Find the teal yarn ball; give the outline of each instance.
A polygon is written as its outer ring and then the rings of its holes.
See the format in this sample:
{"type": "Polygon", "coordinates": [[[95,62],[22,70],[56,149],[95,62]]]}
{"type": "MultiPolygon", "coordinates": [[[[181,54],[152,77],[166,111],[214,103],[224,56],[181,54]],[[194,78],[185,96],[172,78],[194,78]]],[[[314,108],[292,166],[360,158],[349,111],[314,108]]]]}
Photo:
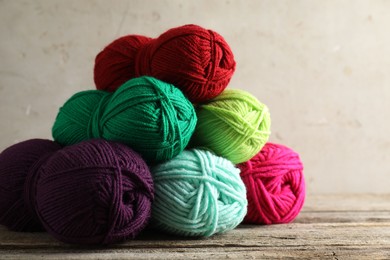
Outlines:
{"type": "Polygon", "coordinates": [[[143,158],[150,163],[161,162],[172,158],[180,153],[187,145],[194,131],[197,120],[196,114],[192,104],[187,99],[179,89],[172,85],[151,77],[140,77],[127,81],[113,93],[97,90],[90,90],[77,93],[70,98],[60,109],[52,129],[52,133],[54,140],[63,145],[71,145],[89,139],[101,138],[112,141],[116,141],[126,144],[141,154],[143,158]]]}
{"type": "Polygon", "coordinates": [[[215,155],[208,151],[197,149],[185,150],[176,157],[168,161],[153,167],[151,170],[155,185],[155,200],[152,209],[152,220],[156,228],[169,233],[182,236],[194,236],[198,237],[209,236],[231,230],[241,223],[247,212],[247,206],[246,189],[244,184],[240,177],[240,170],[233,165],[229,160],[215,155]]]}

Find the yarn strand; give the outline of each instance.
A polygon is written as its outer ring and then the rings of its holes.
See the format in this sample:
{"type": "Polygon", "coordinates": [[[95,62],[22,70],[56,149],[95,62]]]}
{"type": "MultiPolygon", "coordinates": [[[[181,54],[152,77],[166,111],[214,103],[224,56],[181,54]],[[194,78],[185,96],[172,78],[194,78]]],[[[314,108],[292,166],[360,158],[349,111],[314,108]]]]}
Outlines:
{"type": "Polygon", "coordinates": [[[246,190],[239,176],[239,170],[229,161],[221,157],[216,156],[208,151],[196,149],[185,150],[173,159],[152,168],[152,173],[155,184],[155,200],[152,213],[153,222],[156,227],[170,233],[187,236],[210,236],[216,233],[225,232],[234,228],[241,222],[247,211],[247,207],[246,190]]]}
{"type": "Polygon", "coordinates": [[[248,213],[245,218],[244,222],[251,223],[265,224],[286,223],[291,222],[299,213],[304,203],[305,197],[305,182],[303,172],[303,165],[298,154],[289,148],[279,144],[267,143],[260,152],[248,161],[237,165],[241,170],[241,177],[245,184],[247,189],[248,207],[248,213]]]}
{"type": "Polygon", "coordinates": [[[236,63],[232,51],[222,36],[215,32],[196,25],[191,24],[170,29],[154,39],[138,35],[129,35],[117,39],[103,49],[97,56],[95,60],[94,79],[97,89],[110,91],[114,91],[128,80],[142,76],[151,76],[172,84],[180,88],[189,100],[195,103],[207,101],[219,95],[227,86],[235,70],[236,63]]]}
{"type": "Polygon", "coordinates": [[[116,92],[112,93],[96,90],[85,91],[76,94],[69,99],[60,110],[52,129],[53,138],[62,145],[71,145],[93,138],[100,138],[108,140],[121,142],[131,147],[141,154],[149,163],[161,162],[172,158],[181,152],[187,145],[195,129],[197,118],[193,105],[187,100],[181,91],[172,85],[150,77],[139,77],[131,80],[122,85],[116,92]]]}

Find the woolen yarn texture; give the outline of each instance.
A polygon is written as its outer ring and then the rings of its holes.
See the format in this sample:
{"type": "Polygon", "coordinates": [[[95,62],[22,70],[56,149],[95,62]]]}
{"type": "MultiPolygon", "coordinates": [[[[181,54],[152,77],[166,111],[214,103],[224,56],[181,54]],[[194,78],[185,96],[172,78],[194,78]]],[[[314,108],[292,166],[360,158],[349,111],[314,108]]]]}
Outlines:
{"type": "Polygon", "coordinates": [[[268,107],[247,91],[236,89],[227,89],[211,101],[197,106],[196,111],[198,119],[198,123],[192,138],[191,143],[191,147],[201,147],[206,148],[223,157],[231,161],[235,164],[244,162],[248,160],[258,153],[267,141],[270,135],[271,121],[270,115],[268,107]]]}
{"type": "Polygon", "coordinates": [[[193,236],[197,237],[208,236],[218,233],[222,233],[235,228],[243,219],[247,211],[246,189],[239,175],[240,170],[234,166],[231,162],[208,151],[197,149],[185,150],[173,159],[156,166],[151,169],[155,185],[155,200],[153,205],[152,214],[153,223],[155,227],[166,232],[182,236],[193,236]]]}
{"type": "Polygon", "coordinates": [[[20,231],[31,232],[44,230],[40,222],[36,217],[32,208],[26,201],[24,196],[27,176],[32,173],[31,171],[39,167],[48,157],[61,148],[59,144],[50,140],[40,139],[33,139],[15,144],[2,151],[0,155],[0,225],[3,225],[14,231],[20,231]]]}
{"type": "Polygon", "coordinates": [[[31,185],[29,194],[33,194],[30,199],[34,203],[36,212],[43,225],[48,232],[59,240],[67,243],[82,244],[110,244],[133,238],[143,230],[148,223],[151,215],[151,207],[154,194],[153,181],[148,167],[143,159],[134,151],[122,143],[110,142],[99,139],[86,141],[72,146],[66,147],[56,153],[41,167],[32,183],[37,185],[31,185]]]}
{"type": "Polygon", "coordinates": [[[193,106],[178,88],[172,85],[151,77],[146,76],[129,80],[113,93],[97,90],[90,90],[77,93],[70,98],[60,109],[52,129],[53,139],[63,145],[71,145],[88,139],[97,138],[121,142],[129,146],[138,152],[150,163],[160,162],[172,158],[181,152],[187,145],[194,131],[197,120],[196,114],[193,106]]]}
{"type": "Polygon", "coordinates": [[[190,24],[170,29],[154,39],[139,35],[129,35],[117,39],[103,49],[95,58],[94,79],[97,89],[111,91],[115,90],[129,79],[145,75],[154,77],[166,82],[171,83],[181,89],[191,102],[197,103],[209,100],[220,94],[227,86],[235,70],[236,63],[232,51],[223,37],[216,32],[193,24],[190,24]]]}
{"type": "Polygon", "coordinates": [[[154,196],[154,190],[152,178],[150,171],[144,160],[135,152],[124,144],[95,139],[82,142],[75,145],[62,148],[56,143],[49,140],[33,139],[12,146],[3,151],[0,156],[0,210],[1,224],[17,231],[40,231],[45,230],[62,242],[77,244],[111,244],[135,237],[148,223],[151,216],[151,206],[154,196]]]}
{"type": "Polygon", "coordinates": [[[305,181],[303,171],[303,166],[298,153],[287,147],[279,144],[267,143],[258,154],[246,162],[238,165],[241,170],[241,177],[247,189],[248,211],[244,221],[247,223],[264,224],[268,224],[287,223],[293,221],[299,213],[304,203],[306,191],[305,188],[305,181]]]}

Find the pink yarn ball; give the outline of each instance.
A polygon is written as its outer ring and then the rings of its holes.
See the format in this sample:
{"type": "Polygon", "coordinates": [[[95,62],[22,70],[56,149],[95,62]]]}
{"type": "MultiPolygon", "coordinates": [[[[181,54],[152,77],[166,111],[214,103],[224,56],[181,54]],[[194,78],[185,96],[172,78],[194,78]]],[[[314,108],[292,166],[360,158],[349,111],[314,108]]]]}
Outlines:
{"type": "Polygon", "coordinates": [[[241,177],[247,189],[248,211],[244,221],[245,223],[266,224],[287,223],[293,221],[299,213],[304,203],[305,197],[305,182],[303,172],[303,165],[298,154],[291,149],[282,145],[270,143],[266,143],[260,152],[248,161],[237,165],[241,170],[241,177]]]}

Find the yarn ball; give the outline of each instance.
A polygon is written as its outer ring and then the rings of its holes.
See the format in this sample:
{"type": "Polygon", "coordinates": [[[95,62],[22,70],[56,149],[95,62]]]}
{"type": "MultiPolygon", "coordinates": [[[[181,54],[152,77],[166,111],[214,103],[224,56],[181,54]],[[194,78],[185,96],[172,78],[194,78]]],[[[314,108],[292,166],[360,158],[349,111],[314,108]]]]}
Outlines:
{"type": "Polygon", "coordinates": [[[183,236],[210,236],[217,233],[221,233],[235,228],[239,224],[241,223],[247,211],[246,189],[239,175],[240,171],[231,162],[208,151],[197,149],[186,150],[173,159],[152,168],[152,173],[155,185],[155,199],[152,211],[152,217],[155,227],[166,232],[183,236]]]}
{"type": "Polygon", "coordinates": [[[303,165],[298,154],[289,148],[279,144],[267,143],[259,153],[250,160],[237,166],[241,169],[241,177],[247,189],[248,208],[248,212],[244,220],[246,223],[265,224],[287,223],[293,221],[299,213],[304,203],[305,197],[305,182],[303,172],[303,165]]]}
{"type": "Polygon", "coordinates": [[[258,99],[251,94],[243,90],[235,89],[226,89],[223,93],[209,102],[198,106],[196,110],[198,121],[191,143],[192,147],[200,147],[209,149],[218,155],[223,157],[231,161],[235,164],[247,161],[260,151],[269,138],[271,122],[269,110],[267,106],[259,102],[258,99]]]}
{"type": "Polygon", "coordinates": [[[132,78],[147,75],[175,85],[182,90],[189,100],[195,103],[207,101],[219,95],[227,86],[235,70],[236,63],[232,51],[222,36],[215,32],[196,25],[191,24],[170,29],[154,39],[143,36],[135,35],[124,36],[116,40],[104,48],[95,58],[94,79],[97,89],[109,91],[113,91],[126,81],[132,78]]]}
{"type": "Polygon", "coordinates": [[[148,166],[138,154],[123,144],[96,139],[82,142],[73,146],[66,147],[52,155],[42,166],[31,182],[29,193],[31,194],[30,201],[34,203],[36,212],[46,230],[57,239],[66,243],[85,244],[109,244],[135,237],[148,223],[151,213],[151,205],[154,195],[152,178],[148,166]]]}
{"type": "Polygon", "coordinates": [[[150,163],[170,159],[181,152],[187,145],[193,133],[197,120],[196,114],[192,104],[187,100],[181,91],[172,85],[153,78],[146,76],[129,80],[113,93],[96,90],[90,90],[77,93],[68,100],[60,109],[52,129],[53,138],[63,145],[71,145],[87,139],[100,138],[121,142],[131,147],[142,155],[150,163]]]}
{"type": "Polygon", "coordinates": [[[62,148],[61,146],[53,141],[41,139],[32,139],[27,141],[21,142],[13,145],[4,150],[0,155],[0,224],[5,226],[14,231],[19,231],[32,232],[44,230],[29,204],[26,204],[24,193],[27,175],[35,168],[40,166],[44,160],[54,152],[62,148]]]}
{"type": "Polygon", "coordinates": [[[117,39],[104,48],[95,58],[94,79],[97,89],[109,91],[113,92],[114,91],[123,84],[130,79],[138,77],[136,74],[136,64],[135,59],[140,48],[152,40],[151,38],[140,35],[127,35],[117,39]]]}

